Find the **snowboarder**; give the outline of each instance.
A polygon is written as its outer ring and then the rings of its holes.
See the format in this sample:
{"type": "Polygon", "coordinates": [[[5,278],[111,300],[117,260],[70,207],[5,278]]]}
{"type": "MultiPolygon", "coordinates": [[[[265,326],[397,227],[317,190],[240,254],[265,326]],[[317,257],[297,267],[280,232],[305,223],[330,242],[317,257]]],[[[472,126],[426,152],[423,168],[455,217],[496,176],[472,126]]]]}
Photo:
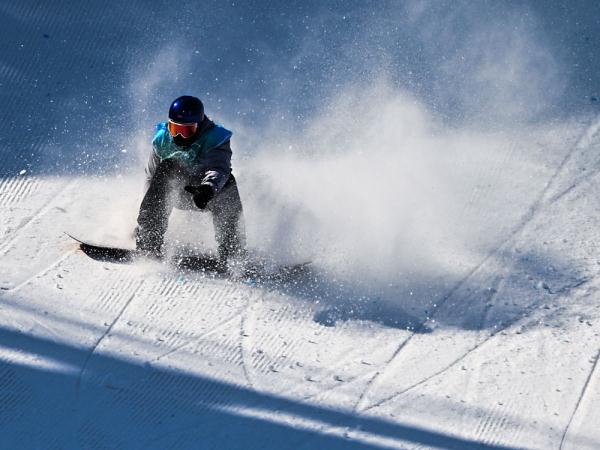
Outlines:
{"type": "Polygon", "coordinates": [[[245,237],[242,206],[236,181],[231,171],[231,154],[230,140],[232,132],[213,122],[204,113],[204,106],[198,98],[191,96],[182,96],[173,101],[169,110],[168,122],[157,123],[156,132],[152,142],[153,149],[146,170],[146,191],[140,206],[136,230],[136,248],[147,256],[161,257],[164,236],[173,207],[186,210],[197,209],[211,212],[218,246],[218,258],[222,270],[226,270],[228,258],[243,258],[245,251],[245,237]]]}

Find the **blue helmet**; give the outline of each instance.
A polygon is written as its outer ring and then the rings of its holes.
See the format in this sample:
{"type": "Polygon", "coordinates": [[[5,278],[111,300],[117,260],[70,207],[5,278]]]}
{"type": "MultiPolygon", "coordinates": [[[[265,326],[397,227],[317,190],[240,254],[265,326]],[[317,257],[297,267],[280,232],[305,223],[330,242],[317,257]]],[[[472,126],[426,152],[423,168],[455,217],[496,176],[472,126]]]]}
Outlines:
{"type": "Polygon", "coordinates": [[[178,123],[196,123],[200,124],[204,118],[204,108],[202,103],[198,98],[191,96],[181,96],[172,102],[169,111],[169,119],[178,123]]]}

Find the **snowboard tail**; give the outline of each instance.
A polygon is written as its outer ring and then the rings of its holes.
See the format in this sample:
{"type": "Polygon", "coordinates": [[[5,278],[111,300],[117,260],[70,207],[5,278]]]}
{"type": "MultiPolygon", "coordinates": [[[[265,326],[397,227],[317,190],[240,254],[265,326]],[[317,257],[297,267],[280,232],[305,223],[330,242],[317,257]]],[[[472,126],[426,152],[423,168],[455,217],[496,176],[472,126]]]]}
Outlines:
{"type": "Polygon", "coordinates": [[[79,246],[83,253],[84,253],[91,258],[96,260],[108,262],[116,262],[125,263],[132,262],[136,256],[140,256],[140,253],[134,249],[115,247],[85,241],[68,233],[64,233],[68,236],[80,244],[79,246]]]}
{"type": "Polygon", "coordinates": [[[102,247],[90,244],[80,243],[80,249],[87,255],[93,259],[108,262],[121,262],[123,263],[132,262],[139,253],[134,250],[110,247],[102,247]]]}
{"type": "MultiPolygon", "coordinates": [[[[67,233],[66,234],[71,238],[78,242],[81,251],[91,258],[99,261],[117,263],[130,263],[139,258],[144,257],[144,253],[132,248],[127,248],[115,247],[86,241],[67,233]]],[[[176,256],[168,261],[177,267],[185,270],[200,271],[218,271],[221,267],[217,258],[207,254],[198,254],[187,256],[176,256]]]]}

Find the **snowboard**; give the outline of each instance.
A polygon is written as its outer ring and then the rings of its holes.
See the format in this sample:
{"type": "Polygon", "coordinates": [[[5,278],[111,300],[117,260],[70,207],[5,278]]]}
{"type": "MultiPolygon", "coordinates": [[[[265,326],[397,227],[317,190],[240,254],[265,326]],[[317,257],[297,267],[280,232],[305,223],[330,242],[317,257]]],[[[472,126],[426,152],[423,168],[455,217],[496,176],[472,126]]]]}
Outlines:
{"type": "MultiPolygon", "coordinates": [[[[269,264],[269,261],[256,258],[249,258],[244,264],[243,273],[237,273],[237,276],[258,280],[276,280],[283,281],[306,273],[312,262],[308,261],[286,265],[277,265],[269,264]]],[[[145,257],[142,253],[134,248],[117,247],[85,240],[65,232],[66,235],[78,243],[81,251],[90,258],[98,261],[123,264],[132,263],[145,257]]],[[[197,272],[206,272],[221,275],[229,275],[223,272],[217,257],[208,253],[174,255],[160,260],[178,269],[197,272]]]]}

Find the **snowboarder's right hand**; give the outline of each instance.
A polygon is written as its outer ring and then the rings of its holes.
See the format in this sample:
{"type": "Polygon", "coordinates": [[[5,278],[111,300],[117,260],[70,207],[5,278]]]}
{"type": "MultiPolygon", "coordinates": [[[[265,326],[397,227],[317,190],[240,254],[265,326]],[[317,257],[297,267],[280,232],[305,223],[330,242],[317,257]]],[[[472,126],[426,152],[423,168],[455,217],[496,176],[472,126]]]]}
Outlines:
{"type": "Polygon", "coordinates": [[[214,191],[211,185],[206,184],[202,184],[199,186],[185,186],[185,190],[193,195],[194,202],[199,209],[204,209],[210,201],[214,196],[214,191]]]}

